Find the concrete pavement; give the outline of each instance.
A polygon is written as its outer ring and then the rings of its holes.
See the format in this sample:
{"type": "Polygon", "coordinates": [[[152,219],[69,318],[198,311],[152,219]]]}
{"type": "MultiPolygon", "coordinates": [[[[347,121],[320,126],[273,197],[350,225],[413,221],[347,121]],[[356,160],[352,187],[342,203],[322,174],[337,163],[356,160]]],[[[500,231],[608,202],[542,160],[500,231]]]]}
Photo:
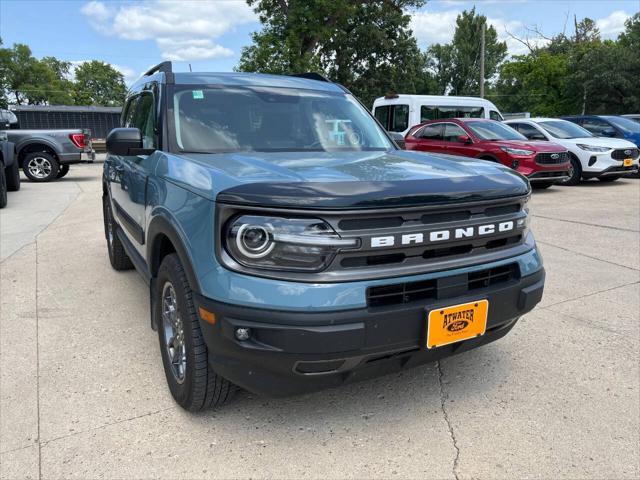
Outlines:
{"type": "Polygon", "coordinates": [[[10,194],[10,209],[0,215],[0,240],[2,244],[0,336],[0,478],[8,478],[515,478],[640,478],[640,317],[640,180],[630,178],[606,185],[595,182],[533,193],[533,226],[542,249],[549,278],[542,305],[524,318],[506,338],[480,349],[402,373],[315,394],[275,400],[242,393],[222,409],[192,415],[176,407],[166,387],[155,333],[148,327],[148,290],[135,272],[117,273],[110,268],[102,228],[99,179],[100,165],[75,166],[63,183],[26,184],[22,191],[10,194]]]}

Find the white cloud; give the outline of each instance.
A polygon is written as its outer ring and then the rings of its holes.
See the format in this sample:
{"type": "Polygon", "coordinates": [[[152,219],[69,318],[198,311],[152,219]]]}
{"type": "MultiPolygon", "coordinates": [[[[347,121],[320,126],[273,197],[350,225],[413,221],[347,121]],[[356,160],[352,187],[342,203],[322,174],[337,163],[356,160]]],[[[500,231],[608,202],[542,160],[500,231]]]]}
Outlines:
{"type": "MultiPolygon", "coordinates": [[[[411,13],[411,27],[421,47],[423,48],[435,43],[447,43],[451,41],[455,32],[457,16],[461,14],[461,10],[446,10],[448,11],[434,12],[422,11],[411,13]]],[[[522,38],[526,37],[528,33],[522,21],[488,17],[486,22],[495,28],[500,41],[506,42],[509,54],[514,55],[528,53],[527,47],[510,36],[512,34],[522,38]]],[[[528,38],[530,45],[541,46],[549,41],[542,38],[528,38]]]]}
{"type": "Polygon", "coordinates": [[[596,20],[596,25],[600,31],[603,37],[615,37],[625,29],[625,21],[631,16],[622,10],[618,10],[613,12],[607,17],[596,20]]]}
{"type": "Polygon", "coordinates": [[[436,43],[446,43],[450,42],[454,35],[457,17],[461,12],[457,10],[447,10],[449,11],[436,12],[420,11],[416,12],[411,15],[411,28],[418,41],[421,46],[427,46],[436,43]]]}
{"type": "Polygon", "coordinates": [[[256,15],[244,0],[227,0],[223,1],[207,0],[184,1],[166,0],[148,0],[142,3],[121,5],[116,7],[99,1],[93,1],[84,5],[81,10],[88,18],[90,23],[96,30],[130,40],[155,40],[164,57],[171,60],[185,61],[218,58],[232,55],[233,51],[217,43],[217,39],[240,25],[257,21],[256,15]]]}

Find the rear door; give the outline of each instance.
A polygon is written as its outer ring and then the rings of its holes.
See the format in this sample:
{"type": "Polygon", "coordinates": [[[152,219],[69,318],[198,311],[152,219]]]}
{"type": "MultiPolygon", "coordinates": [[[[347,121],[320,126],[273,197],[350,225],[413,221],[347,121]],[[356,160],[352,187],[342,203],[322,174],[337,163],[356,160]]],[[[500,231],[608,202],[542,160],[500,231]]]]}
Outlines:
{"type": "MultiPolygon", "coordinates": [[[[150,169],[153,163],[150,158],[157,154],[151,156],[145,155],[117,156],[114,162],[115,173],[119,180],[119,185],[112,185],[112,195],[114,202],[114,210],[121,225],[125,228],[127,236],[132,240],[135,247],[144,255],[144,250],[141,248],[145,241],[145,206],[147,181],[150,169]]],[[[141,132],[143,141],[143,149],[154,149],[158,147],[158,138],[156,121],[157,117],[157,104],[155,92],[151,88],[141,92],[132,99],[125,112],[124,127],[138,128],[141,132]]]]}

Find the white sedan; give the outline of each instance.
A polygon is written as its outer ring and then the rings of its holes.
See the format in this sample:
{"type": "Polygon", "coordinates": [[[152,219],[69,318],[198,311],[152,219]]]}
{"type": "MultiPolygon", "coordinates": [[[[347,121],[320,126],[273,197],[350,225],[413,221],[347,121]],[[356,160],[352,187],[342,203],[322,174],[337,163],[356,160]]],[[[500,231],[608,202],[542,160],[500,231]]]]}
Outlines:
{"type": "Polygon", "coordinates": [[[551,141],[566,148],[570,154],[571,166],[569,172],[569,179],[563,182],[564,185],[574,185],[579,183],[580,179],[597,178],[601,181],[613,181],[628,173],[638,173],[639,148],[629,141],[621,139],[604,137],[597,137],[581,127],[569,121],[551,118],[524,118],[509,120],[504,122],[531,140],[551,141]]]}

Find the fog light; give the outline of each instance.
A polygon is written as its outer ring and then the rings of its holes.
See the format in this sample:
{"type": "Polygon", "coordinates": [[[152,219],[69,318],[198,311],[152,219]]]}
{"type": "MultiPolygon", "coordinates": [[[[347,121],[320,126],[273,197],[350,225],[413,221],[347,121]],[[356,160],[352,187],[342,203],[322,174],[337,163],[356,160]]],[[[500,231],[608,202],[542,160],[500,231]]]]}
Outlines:
{"type": "Polygon", "coordinates": [[[597,157],[595,156],[591,156],[588,162],[588,166],[591,166],[595,164],[597,160],[597,157]]]}
{"type": "Polygon", "coordinates": [[[235,331],[235,335],[238,340],[241,341],[245,341],[249,339],[251,335],[251,330],[248,328],[237,328],[235,331]]]}

